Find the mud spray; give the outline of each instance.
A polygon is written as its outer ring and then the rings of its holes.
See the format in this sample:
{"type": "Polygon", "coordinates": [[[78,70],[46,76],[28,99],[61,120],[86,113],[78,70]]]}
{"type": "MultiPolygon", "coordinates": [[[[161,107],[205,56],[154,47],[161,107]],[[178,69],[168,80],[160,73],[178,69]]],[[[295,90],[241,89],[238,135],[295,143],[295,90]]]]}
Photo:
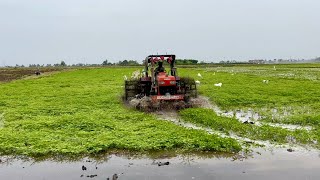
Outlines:
{"type": "Polygon", "coordinates": [[[145,96],[141,98],[133,98],[127,101],[126,103],[129,107],[137,109],[141,111],[148,112],[168,111],[175,111],[187,108],[196,107],[202,107],[208,103],[202,98],[190,98],[187,102],[183,101],[154,101],[149,97],[145,96]]]}

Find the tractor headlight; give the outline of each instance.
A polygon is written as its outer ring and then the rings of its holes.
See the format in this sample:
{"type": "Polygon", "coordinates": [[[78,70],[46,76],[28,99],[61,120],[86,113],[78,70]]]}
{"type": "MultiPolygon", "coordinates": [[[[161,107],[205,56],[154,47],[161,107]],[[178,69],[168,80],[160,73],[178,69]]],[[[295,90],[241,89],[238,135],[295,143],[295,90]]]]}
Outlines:
{"type": "Polygon", "coordinates": [[[170,81],[171,86],[172,85],[175,85],[176,83],[176,81],[170,81]]]}
{"type": "Polygon", "coordinates": [[[160,86],[161,85],[165,84],[165,82],[163,81],[159,81],[160,86]]]}

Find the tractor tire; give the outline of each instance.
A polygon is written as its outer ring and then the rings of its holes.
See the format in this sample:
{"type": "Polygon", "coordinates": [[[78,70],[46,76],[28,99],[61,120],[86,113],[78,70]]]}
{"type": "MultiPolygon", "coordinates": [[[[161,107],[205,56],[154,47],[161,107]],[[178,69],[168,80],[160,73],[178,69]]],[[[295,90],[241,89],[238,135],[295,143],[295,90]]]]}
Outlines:
{"type": "Polygon", "coordinates": [[[141,93],[141,84],[139,79],[135,80],[126,80],[125,83],[125,100],[132,100],[130,99],[134,98],[141,93]]]}
{"type": "Polygon", "coordinates": [[[194,79],[192,78],[186,77],[182,77],[180,81],[181,82],[181,86],[184,90],[185,98],[185,102],[188,102],[190,98],[197,98],[198,95],[197,90],[196,84],[194,79]]]}

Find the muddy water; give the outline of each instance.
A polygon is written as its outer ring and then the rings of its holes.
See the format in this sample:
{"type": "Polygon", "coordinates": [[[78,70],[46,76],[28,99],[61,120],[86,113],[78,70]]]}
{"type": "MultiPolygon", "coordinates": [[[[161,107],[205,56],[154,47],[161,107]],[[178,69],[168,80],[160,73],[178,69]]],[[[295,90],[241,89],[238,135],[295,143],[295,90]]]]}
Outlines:
{"type": "MultiPolygon", "coordinates": [[[[65,180],[100,179],[106,180],[108,177],[111,180],[113,175],[117,174],[119,180],[156,180],[173,179],[180,180],[195,179],[208,180],[217,179],[221,180],[248,179],[280,179],[285,180],[316,179],[320,179],[320,163],[319,152],[315,150],[309,151],[297,147],[293,148],[293,152],[288,152],[287,148],[259,149],[254,149],[253,155],[245,158],[241,155],[237,155],[236,159],[231,157],[212,157],[210,158],[197,155],[182,155],[171,158],[159,158],[157,159],[145,157],[134,158],[126,156],[111,155],[102,160],[97,161],[93,160],[85,159],[79,161],[69,162],[44,161],[40,162],[16,160],[9,160],[5,157],[0,157],[0,180],[51,180],[60,179],[65,180]],[[158,166],[158,162],[169,162],[169,165],[158,166]],[[83,165],[87,170],[82,170],[83,165]]],[[[159,117],[190,128],[195,128],[194,124],[184,124],[177,118],[177,114],[173,112],[170,114],[166,112],[157,114],[159,117]]]]}
{"type": "MultiPolygon", "coordinates": [[[[169,121],[179,126],[180,126],[191,129],[202,130],[208,133],[209,134],[213,134],[217,135],[221,137],[227,137],[235,139],[242,143],[244,148],[249,144],[253,143],[257,145],[261,145],[266,147],[267,148],[272,149],[282,147],[286,148],[290,148],[294,146],[296,148],[303,149],[307,148],[298,145],[294,142],[295,140],[293,139],[284,144],[273,144],[268,141],[258,140],[253,140],[249,138],[237,136],[236,134],[231,133],[227,134],[222,132],[213,130],[212,128],[206,127],[202,127],[192,123],[186,122],[184,122],[176,111],[172,110],[164,110],[156,112],[152,113],[155,114],[160,120],[164,120],[169,121]]],[[[255,125],[261,125],[261,123],[255,121],[255,125]]],[[[315,143],[317,143],[316,140],[315,143]]]]}
{"type": "MultiPolygon", "coordinates": [[[[183,121],[179,115],[177,111],[173,110],[166,109],[166,110],[157,111],[152,113],[159,119],[169,121],[179,126],[180,126],[191,129],[201,130],[206,132],[209,134],[213,134],[217,135],[221,137],[227,137],[232,138],[236,140],[242,144],[243,148],[245,148],[251,145],[259,145],[263,146],[268,149],[289,148],[295,147],[294,148],[302,150],[307,148],[313,150],[313,148],[306,146],[301,146],[297,144],[295,144],[295,138],[291,137],[287,139],[288,143],[278,144],[268,142],[270,141],[254,140],[249,138],[237,136],[236,134],[232,134],[232,133],[227,134],[222,132],[216,131],[211,128],[207,127],[202,127],[192,123],[186,122],[183,121]]],[[[212,109],[216,108],[204,97],[200,97],[200,98],[195,99],[200,102],[196,102],[193,104],[199,104],[201,108],[202,107],[212,109]]],[[[276,126],[279,124],[273,123],[268,124],[268,125],[277,127],[286,128],[282,125],[276,126]]],[[[258,117],[260,116],[252,112],[251,116],[246,113],[251,119],[252,121],[252,117],[258,117]]],[[[260,126],[263,124],[257,121],[253,121],[255,125],[260,126]]],[[[294,126],[292,129],[299,129],[295,127],[297,126],[291,125],[294,126]]],[[[246,116],[241,116],[246,118],[248,117],[246,116]]],[[[284,125],[286,126],[292,126],[290,125],[284,125]]],[[[318,141],[314,141],[315,144],[318,141]]],[[[246,119],[247,121],[250,119],[246,119]]]]}
{"type": "Polygon", "coordinates": [[[187,155],[170,158],[155,159],[145,158],[130,158],[121,156],[111,155],[105,160],[100,162],[84,160],[73,162],[59,162],[47,161],[37,162],[14,160],[5,163],[3,157],[0,166],[0,179],[3,180],[46,180],[65,179],[71,180],[94,179],[104,179],[111,178],[116,172],[119,180],[156,180],[173,179],[180,180],[195,179],[208,180],[217,179],[221,180],[248,179],[288,179],[292,180],[309,179],[320,179],[320,160],[318,152],[299,151],[289,152],[279,149],[275,151],[266,151],[258,148],[255,152],[259,152],[248,158],[235,160],[231,158],[216,157],[210,158],[203,158],[199,156],[192,155],[188,156],[187,155]],[[157,162],[169,162],[170,165],[158,166],[157,162]],[[85,166],[87,170],[83,171],[81,166],[85,166]]]}
{"type": "Polygon", "coordinates": [[[196,124],[185,122],[181,119],[176,111],[171,111],[165,110],[167,111],[159,111],[154,113],[159,119],[168,121],[172,122],[177,125],[180,126],[191,129],[202,130],[208,133],[209,134],[213,134],[217,135],[221,137],[227,137],[235,139],[242,142],[248,142],[257,144],[272,148],[276,146],[276,145],[271,144],[267,141],[264,141],[252,140],[248,138],[246,138],[240,137],[234,134],[227,134],[217,131],[214,130],[208,127],[209,128],[198,126],[196,124]]]}
{"type": "MultiPolygon", "coordinates": [[[[312,126],[302,126],[290,124],[271,123],[269,122],[261,122],[260,120],[264,118],[263,116],[259,115],[260,114],[251,110],[243,111],[244,110],[230,111],[222,111],[218,106],[213,104],[210,102],[208,97],[200,96],[199,97],[195,99],[195,104],[199,107],[207,108],[208,109],[212,109],[217,115],[232,118],[236,118],[238,121],[243,122],[252,122],[256,125],[258,126],[267,125],[275,127],[278,127],[289,130],[294,130],[299,129],[304,130],[308,130],[308,131],[312,130],[312,126]]],[[[277,114],[278,110],[273,108],[272,112],[272,116],[274,119],[277,115],[277,118],[282,118],[288,116],[289,116],[289,112],[285,110],[283,115],[277,114]]]]}

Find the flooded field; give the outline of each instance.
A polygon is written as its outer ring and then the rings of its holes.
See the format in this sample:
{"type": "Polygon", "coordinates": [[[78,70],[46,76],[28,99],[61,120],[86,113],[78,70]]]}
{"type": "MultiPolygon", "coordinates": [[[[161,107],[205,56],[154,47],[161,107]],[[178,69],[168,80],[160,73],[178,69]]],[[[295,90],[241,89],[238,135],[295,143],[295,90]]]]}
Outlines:
{"type": "MultiPolygon", "coordinates": [[[[278,67],[275,71],[273,67],[265,67],[246,67],[248,71],[236,71],[236,67],[207,68],[186,68],[179,71],[182,76],[190,76],[202,82],[198,85],[199,97],[192,102],[199,105],[191,108],[170,111],[142,112],[124,105],[122,99],[124,77],[136,71],[136,67],[128,68],[117,67],[113,68],[81,69],[46,75],[18,76],[20,80],[1,83],[0,88],[0,173],[0,179],[29,180],[38,179],[42,180],[55,179],[153,179],[295,179],[320,179],[319,143],[320,135],[319,106],[319,86],[318,79],[305,79],[306,76],[290,77],[277,77],[275,73],[284,73],[287,69],[278,67]],[[140,154],[147,152],[175,152],[175,156],[165,153],[159,156],[147,155],[141,156],[112,154],[104,157],[104,152],[118,152],[120,151],[136,152],[140,154]],[[50,157],[90,157],[97,154],[104,158],[97,160],[87,158],[69,162],[64,158],[60,161],[50,160],[50,157]],[[42,161],[22,160],[10,156],[37,158],[49,157],[42,161]],[[187,154],[191,152],[203,153],[201,154],[187,154]],[[214,86],[221,81],[222,86],[214,86]],[[202,73],[201,79],[196,74],[202,73]]],[[[319,77],[318,65],[313,65],[303,73],[319,77]]]]}
{"type": "Polygon", "coordinates": [[[318,170],[320,167],[320,160],[318,151],[297,150],[289,153],[286,149],[267,150],[261,149],[255,149],[253,154],[248,157],[239,156],[235,160],[235,157],[205,157],[194,155],[182,155],[172,158],[161,158],[157,159],[142,157],[131,158],[126,156],[111,155],[102,160],[84,159],[80,161],[70,162],[65,162],[45,161],[39,162],[16,160],[12,160],[2,157],[0,168],[0,179],[21,180],[48,180],[63,179],[61,180],[103,179],[136,180],[180,180],[195,179],[208,180],[217,179],[221,180],[248,179],[269,179],[296,180],[306,179],[311,180],[320,178],[320,173],[318,170]],[[82,170],[84,166],[87,170],[82,170]],[[168,165],[164,164],[169,161],[168,165]]]}

